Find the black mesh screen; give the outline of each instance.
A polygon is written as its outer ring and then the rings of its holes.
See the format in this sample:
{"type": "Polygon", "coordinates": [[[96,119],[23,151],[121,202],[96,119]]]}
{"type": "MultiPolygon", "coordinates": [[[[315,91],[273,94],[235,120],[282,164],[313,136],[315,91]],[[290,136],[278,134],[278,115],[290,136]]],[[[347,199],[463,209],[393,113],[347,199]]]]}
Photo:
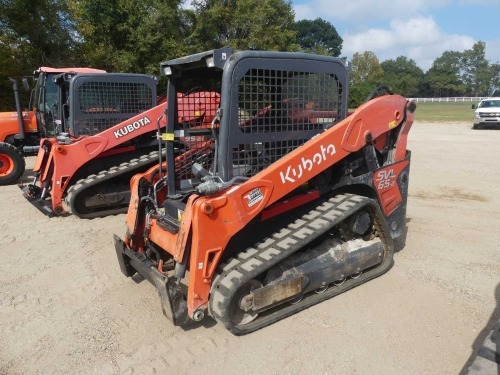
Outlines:
{"type": "Polygon", "coordinates": [[[324,129],[340,120],[343,88],[339,80],[334,74],[328,73],[295,72],[267,69],[251,69],[243,76],[238,85],[238,131],[232,131],[232,175],[252,176],[293,150],[324,129]]]}
{"type": "Polygon", "coordinates": [[[201,75],[198,79],[193,82],[189,79],[180,79],[177,86],[178,93],[177,98],[178,136],[176,139],[176,145],[179,151],[176,161],[176,181],[180,181],[192,178],[192,172],[191,168],[194,163],[202,165],[207,171],[213,171],[214,153],[215,144],[213,133],[218,131],[218,122],[215,123],[215,129],[212,129],[212,123],[216,117],[220,104],[221,98],[220,94],[221,80],[220,71],[216,77],[205,76],[201,75]]]}
{"type": "Polygon", "coordinates": [[[150,86],[144,83],[106,82],[98,82],[88,81],[79,86],[77,91],[78,99],[79,114],[75,118],[73,122],[73,133],[78,136],[81,135],[94,135],[151,108],[153,103],[152,98],[155,94],[150,86]]]}

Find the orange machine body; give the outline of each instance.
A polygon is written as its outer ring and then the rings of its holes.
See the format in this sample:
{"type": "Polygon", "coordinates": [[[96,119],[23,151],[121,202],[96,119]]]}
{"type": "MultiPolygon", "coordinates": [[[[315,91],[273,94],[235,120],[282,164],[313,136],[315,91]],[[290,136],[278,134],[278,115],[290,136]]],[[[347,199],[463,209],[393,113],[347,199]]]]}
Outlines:
{"type": "MultiPolygon", "coordinates": [[[[0,142],[4,142],[8,141],[8,138],[13,136],[19,133],[19,122],[17,112],[0,112],[0,142]]],[[[38,133],[37,119],[34,111],[23,111],[22,113],[24,128],[26,133],[38,133]]]]}
{"type": "Polygon", "coordinates": [[[131,177],[125,237],[113,236],[119,268],[127,278],[139,274],[156,287],[165,316],[175,325],[199,322],[208,314],[235,334],[249,333],[359,285],[388,271],[392,267],[395,240],[405,235],[408,188],[411,153],[407,148],[407,137],[414,120],[416,104],[393,92],[387,85],[379,85],[355,111],[348,113],[349,71],[346,62],[337,58],[310,54],[266,51],[239,51],[223,48],[165,61],[160,69],[169,79],[165,130],[157,147],[165,150],[165,158],[145,172],[131,177]],[[198,88],[220,92],[220,103],[209,126],[198,126],[192,121],[184,123],[179,119],[190,117],[174,99],[177,93],[194,86],[198,88]],[[189,150],[179,154],[175,152],[178,142],[184,135],[190,140],[189,150]]]}
{"type": "MultiPolygon", "coordinates": [[[[155,131],[165,127],[165,119],[166,103],[162,103],[150,109],[93,136],[83,136],[76,138],[72,138],[70,144],[60,144],[56,138],[41,139],[40,148],[33,170],[39,176],[37,181],[38,187],[50,186],[51,202],[53,212],[59,215],[67,213],[63,206],[63,199],[69,186],[75,183],[74,177],[78,170],[91,161],[133,151],[137,148],[132,144],[135,138],[151,133],[151,140],[157,139],[155,131]]],[[[219,94],[214,92],[198,92],[187,95],[178,94],[178,104],[184,116],[178,119],[180,123],[193,123],[192,128],[206,128],[210,126],[210,122],[216,113],[210,108],[217,108],[219,100],[219,94]]],[[[187,148],[191,147],[199,137],[194,137],[193,139],[182,138],[187,148]]]]}
{"type": "MultiPolygon", "coordinates": [[[[399,134],[394,153],[395,157],[390,167],[382,168],[375,172],[374,189],[385,214],[389,215],[401,202],[401,196],[396,181],[402,171],[409,163],[406,147],[406,138],[414,118],[414,114],[407,110],[408,101],[397,94],[376,98],[361,106],[351,115],[294,150],[245,182],[210,196],[191,195],[181,216],[178,234],[174,234],[164,229],[153,219],[147,223],[143,220],[138,220],[137,208],[139,203],[138,188],[141,179],[152,180],[157,173],[157,166],[143,174],[135,175],[131,182],[132,197],[127,218],[128,235],[125,241],[128,247],[137,251],[144,251],[144,235],[147,226],[148,239],[170,254],[176,262],[182,262],[186,254],[187,239],[190,238],[189,282],[187,297],[188,314],[192,317],[195,311],[206,308],[209,298],[212,279],[222,256],[230,240],[252,220],[266,218],[266,213],[278,207],[281,212],[294,208],[293,202],[283,201],[284,197],[340,161],[350,154],[360,150],[369,142],[381,148],[386,147],[386,132],[398,128],[399,134]]],[[[310,194],[313,200],[319,195],[310,194]]]]}

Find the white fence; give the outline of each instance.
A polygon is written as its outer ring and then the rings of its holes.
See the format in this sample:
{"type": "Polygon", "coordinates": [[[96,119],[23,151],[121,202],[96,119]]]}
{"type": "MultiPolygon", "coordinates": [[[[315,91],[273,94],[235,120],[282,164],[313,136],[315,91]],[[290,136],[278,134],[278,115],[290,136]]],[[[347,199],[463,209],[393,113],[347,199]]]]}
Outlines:
{"type": "Polygon", "coordinates": [[[487,99],[489,97],[445,97],[443,98],[409,98],[407,99],[412,100],[418,103],[419,102],[425,102],[423,103],[430,102],[478,102],[483,99],[487,99]]]}

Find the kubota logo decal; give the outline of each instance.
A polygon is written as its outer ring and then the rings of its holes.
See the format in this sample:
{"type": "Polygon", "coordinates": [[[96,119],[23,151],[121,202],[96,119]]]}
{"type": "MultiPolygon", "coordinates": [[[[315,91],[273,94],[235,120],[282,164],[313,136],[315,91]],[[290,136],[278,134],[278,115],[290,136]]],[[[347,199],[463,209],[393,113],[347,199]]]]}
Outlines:
{"type": "Polygon", "coordinates": [[[311,159],[302,157],[300,163],[293,167],[291,165],[287,167],[286,172],[280,172],[281,181],[284,185],[287,182],[294,183],[298,179],[300,179],[305,171],[311,172],[315,166],[318,166],[325,162],[329,156],[333,156],[336,152],[336,147],[332,144],[326,145],[328,146],[321,145],[319,152],[315,153],[311,159]]]}
{"type": "Polygon", "coordinates": [[[142,118],[137,120],[132,123],[125,125],[121,128],[115,131],[114,130],[114,135],[116,139],[117,139],[131,133],[132,132],[137,130],[151,123],[151,120],[146,116],[142,118]]]}

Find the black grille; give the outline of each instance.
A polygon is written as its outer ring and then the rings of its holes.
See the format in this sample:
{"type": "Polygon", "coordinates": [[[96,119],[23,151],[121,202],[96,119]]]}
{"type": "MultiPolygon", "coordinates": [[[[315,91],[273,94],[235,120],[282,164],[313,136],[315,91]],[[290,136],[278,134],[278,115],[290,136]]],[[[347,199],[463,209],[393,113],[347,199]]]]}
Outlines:
{"type": "Polygon", "coordinates": [[[174,194],[175,189],[188,190],[197,184],[199,180],[185,181],[192,177],[191,166],[196,162],[202,164],[206,171],[226,182],[237,176],[251,177],[345,117],[347,112],[347,91],[348,73],[344,62],[337,58],[296,53],[253,51],[236,52],[216,50],[163,63],[164,70],[169,77],[169,119],[164,139],[168,141],[174,140],[174,144],[167,143],[167,154],[176,156],[175,168],[168,155],[169,194],[174,194]],[[177,94],[177,106],[173,106],[173,93],[177,94]],[[176,113],[172,107],[177,107],[176,113]]]}
{"type": "Polygon", "coordinates": [[[74,112],[71,129],[75,136],[86,135],[94,135],[103,131],[151,108],[156,102],[156,84],[151,77],[136,75],[118,75],[110,74],[97,77],[82,77],[75,84],[74,112]]]}
{"type": "Polygon", "coordinates": [[[289,71],[266,69],[250,69],[240,81],[238,87],[238,124],[239,132],[233,132],[233,138],[242,140],[233,145],[232,152],[233,175],[252,176],[304,143],[327,127],[333,125],[340,119],[343,88],[336,74],[289,71]]]}
{"type": "Polygon", "coordinates": [[[180,155],[176,160],[176,179],[184,180],[192,177],[191,172],[191,167],[195,162],[201,165],[208,170],[213,170],[213,155],[214,145],[212,123],[216,117],[220,102],[219,90],[211,86],[203,90],[200,86],[195,90],[188,91],[186,94],[179,94],[177,101],[178,123],[180,127],[180,142],[178,146],[180,150],[180,155]]]}
{"type": "Polygon", "coordinates": [[[485,112],[479,112],[479,116],[482,117],[500,117],[500,112],[495,113],[485,112]]]}

